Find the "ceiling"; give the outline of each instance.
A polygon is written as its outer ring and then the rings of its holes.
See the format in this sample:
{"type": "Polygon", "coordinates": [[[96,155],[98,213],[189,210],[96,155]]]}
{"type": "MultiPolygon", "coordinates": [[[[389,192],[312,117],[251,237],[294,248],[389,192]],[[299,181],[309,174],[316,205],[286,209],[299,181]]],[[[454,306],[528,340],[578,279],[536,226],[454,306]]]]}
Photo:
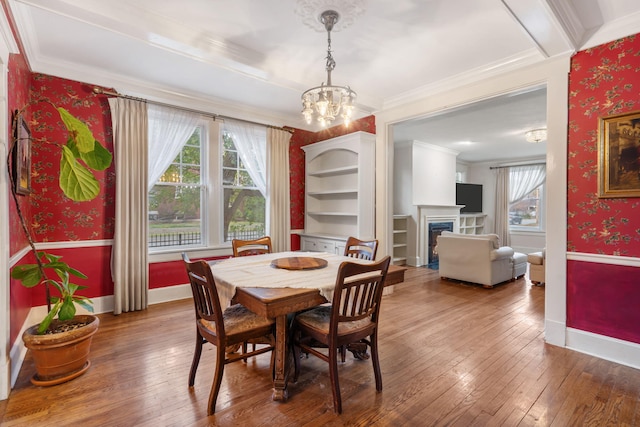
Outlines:
{"type": "MultiPolygon", "coordinates": [[[[640,1],[632,0],[314,0],[1,0],[8,6],[19,33],[31,70],[113,88],[122,93],[275,125],[285,125],[311,130],[301,119],[300,93],[325,81],[326,31],[315,18],[326,9],[335,9],[343,16],[332,34],[332,53],[337,65],[332,75],[334,85],[348,85],[358,93],[356,116],[361,117],[405,104],[450,87],[455,87],[628,35],[640,32],[640,1]]],[[[454,110],[443,116],[428,118],[428,128],[413,122],[396,128],[396,136],[441,144],[451,144],[460,141],[515,143],[526,127],[544,125],[544,91],[494,99],[486,105],[486,112],[478,106],[454,110]]],[[[469,162],[483,157],[468,155],[469,162]]]]}

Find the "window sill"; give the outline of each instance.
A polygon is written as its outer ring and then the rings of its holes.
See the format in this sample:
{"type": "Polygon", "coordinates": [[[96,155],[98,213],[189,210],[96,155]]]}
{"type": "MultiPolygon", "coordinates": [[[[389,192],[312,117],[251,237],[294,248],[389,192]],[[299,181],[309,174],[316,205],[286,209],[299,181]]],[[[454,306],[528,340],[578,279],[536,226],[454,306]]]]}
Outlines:
{"type": "Polygon", "coordinates": [[[186,252],[190,258],[228,257],[232,256],[232,250],[230,244],[223,245],[225,246],[207,247],[198,246],[184,247],[177,247],[162,249],[153,252],[149,252],[149,263],[156,263],[182,260],[182,253],[186,252]]]}

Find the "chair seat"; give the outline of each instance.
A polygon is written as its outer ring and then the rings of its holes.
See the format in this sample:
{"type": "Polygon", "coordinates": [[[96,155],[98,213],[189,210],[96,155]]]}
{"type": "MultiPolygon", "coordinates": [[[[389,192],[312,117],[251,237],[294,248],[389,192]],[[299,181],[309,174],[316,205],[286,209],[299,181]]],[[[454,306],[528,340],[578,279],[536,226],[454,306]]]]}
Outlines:
{"type": "Polygon", "coordinates": [[[527,255],[527,261],[531,264],[538,265],[542,265],[544,261],[543,253],[541,252],[534,252],[536,253],[531,253],[527,255]]]}
{"type": "MultiPolygon", "coordinates": [[[[231,336],[241,334],[251,330],[262,328],[267,328],[274,324],[274,320],[263,317],[256,314],[249,310],[241,304],[236,304],[227,308],[223,313],[223,319],[225,327],[226,336],[231,336]]],[[[200,323],[215,334],[216,330],[215,322],[211,322],[200,318],[200,323]]]]}
{"type": "MultiPolygon", "coordinates": [[[[297,315],[297,321],[301,324],[317,331],[322,334],[328,334],[331,316],[331,306],[325,306],[320,306],[297,315]]],[[[340,322],[338,325],[338,335],[343,335],[353,333],[353,332],[365,329],[373,323],[369,317],[358,320],[347,322],[340,322]]]]}

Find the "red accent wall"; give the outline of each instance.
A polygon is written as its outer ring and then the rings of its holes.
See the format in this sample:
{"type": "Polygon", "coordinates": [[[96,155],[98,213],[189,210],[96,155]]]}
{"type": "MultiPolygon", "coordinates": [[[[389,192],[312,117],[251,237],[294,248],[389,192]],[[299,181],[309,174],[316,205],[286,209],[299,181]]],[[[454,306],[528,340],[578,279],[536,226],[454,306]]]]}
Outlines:
{"type": "MultiPolygon", "coordinates": [[[[569,82],[568,177],[568,251],[573,252],[633,257],[640,257],[640,198],[599,199],[597,195],[598,179],[598,117],[640,110],[640,37],[632,36],[579,52],[572,58],[569,82]]],[[[567,326],[640,344],[640,268],[569,261],[567,276],[567,326]]]]}
{"type": "MultiPolygon", "coordinates": [[[[8,69],[8,98],[9,120],[11,120],[14,111],[20,109],[28,103],[31,73],[22,55],[11,54],[9,58],[8,69]]],[[[10,199],[9,210],[9,223],[10,231],[9,242],[10,254],[13,255],[26,246],[28,242],[20,224],[15,205],[10,199]]],[[[30,195],[17,195],[18,203],[29,225],[31,221],[31,206],[29,202],[30,195]]],[[[8,130],[8,140],[12,142],[11,127],[8,130]]],[[[25,117],[30,120],[30,111],[25,111],[25,117]]]]}
{"type": "Polygon", "coordinates": [[[73,202],[64,195],[58,185],[58,172],[61,153],[56,144],[67,141],[67,131],[55,110],[49,103],[66,109],[90,128],[96,138],[113,154],[110,112],[106,95],[97,95],[92,92],[93,86],[82,83],[40,74],[33,74],[31,88],[31,100],[44,100],[32,106],[33,116],[30,126],[34,140],[32,164],[33,169],[32,178],[33,193],[30,198],[33,212],[32,226],[34,238],[39,242],[56,241],[97,240],[113,238],[115,209],[114,205],[115,189],[115,173],[114,164],[105,171],[95,173],[101,187],[101,192],[94,200],[86,202],[73,202]]]}
{"type": "Polygon", "coordinates": [[[585,262],[569,261],[567,265],[567,274],[571,279],[568,284],[567,293],[568,306],[567,315],[567,325],[579,329],[632,342],[640,343],[640,309],[640,268],[627,266],[607,265],[585,262]]]}

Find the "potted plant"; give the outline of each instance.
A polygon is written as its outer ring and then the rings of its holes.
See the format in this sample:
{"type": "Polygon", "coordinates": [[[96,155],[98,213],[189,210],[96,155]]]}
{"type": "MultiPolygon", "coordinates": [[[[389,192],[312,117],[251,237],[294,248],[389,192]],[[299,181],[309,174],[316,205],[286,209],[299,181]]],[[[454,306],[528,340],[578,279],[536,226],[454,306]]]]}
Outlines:
{"type": "MultiPolygon", "coordinates": [[[[36,372],[31,381],[37,385],[54,385],[70,380],[84,373],[89,367],[88,355],[92,337],[97,331],[99,320],[95,315],[76,315],[76,304],[93,313],[92,301],[88,298],[76,295],[77,291],[87,288],[71,282],[71,276],[86,279],[84,274],[73,268],[58,256],[37,250],[18,201],[14,173],[10,173],[11,189],[19,219],[36,261],[34,264],[24,264],[14,267],[10,275],[27,287],[44,286],[46,290],[48,313],[40,323],[27,329],[22,337],[26,347],[31,350],[36,367],[36,372]],[[54,279],[46,273],[55,273],[54,279]]],[[[61,149],[59,176],[59,186],[68,198],[75,201],[90,201],[98,195],[101,186],[92,171],[105,170],[112,162],[112,154],[97,141],[87,126],[63,108],[57,107],[45,100],[38,100],[29,104],[47,103],[55,109],[67,130],[68,136],[66,143],[52,143],[61,149]]],[[[11,154],[21,135],[17,130],[26,107],[14,114],[12,121],[12,143],[7,160],[8,170],[15,166],[11,154]]]]}

